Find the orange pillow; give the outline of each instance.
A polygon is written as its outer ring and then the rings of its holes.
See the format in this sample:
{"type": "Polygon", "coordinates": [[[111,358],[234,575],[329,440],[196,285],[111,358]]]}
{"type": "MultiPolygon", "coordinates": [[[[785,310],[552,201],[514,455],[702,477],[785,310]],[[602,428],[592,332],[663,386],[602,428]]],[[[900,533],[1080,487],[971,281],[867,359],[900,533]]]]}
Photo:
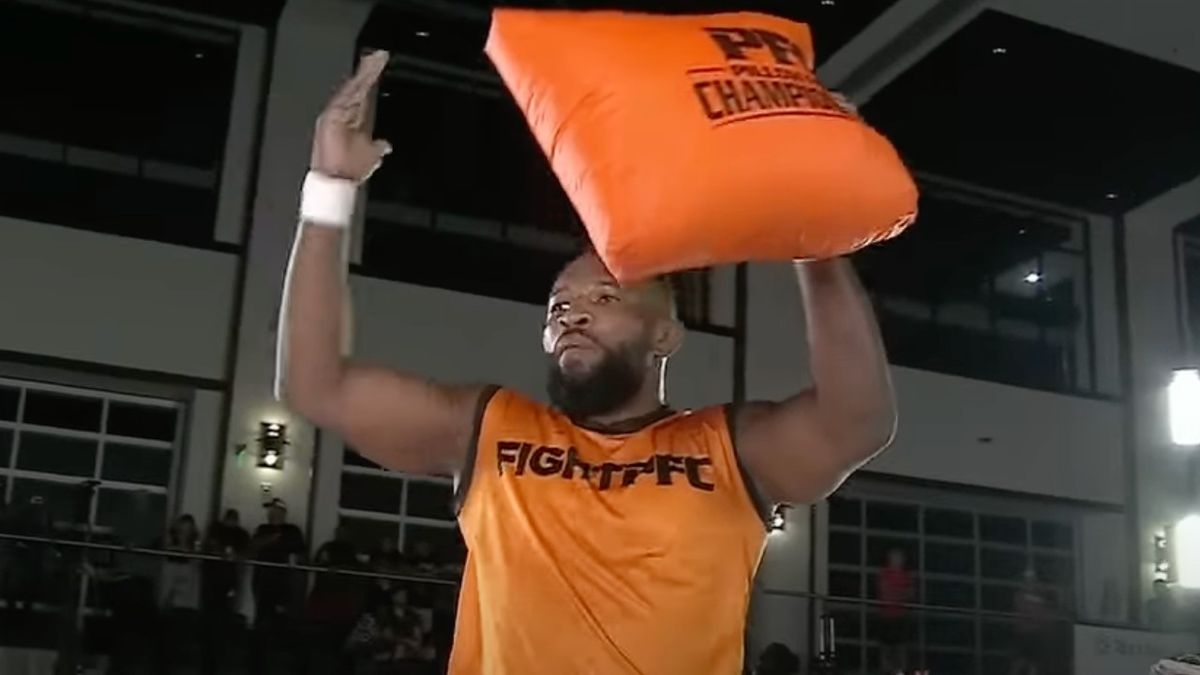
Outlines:
{"type": "Polygon", "coordinates": [[[734,262],[833,257],[895,235],[914,219],[917,197],[915,184],[890,143],[840,104],[816,81],[808,26],[761,14],[737,13],[702,16],[665,16],[621,13],[496,9],[485,49],[516,100],[582,220],[597,251],[618,280],[634,280],[672,271],[734,262]]]}

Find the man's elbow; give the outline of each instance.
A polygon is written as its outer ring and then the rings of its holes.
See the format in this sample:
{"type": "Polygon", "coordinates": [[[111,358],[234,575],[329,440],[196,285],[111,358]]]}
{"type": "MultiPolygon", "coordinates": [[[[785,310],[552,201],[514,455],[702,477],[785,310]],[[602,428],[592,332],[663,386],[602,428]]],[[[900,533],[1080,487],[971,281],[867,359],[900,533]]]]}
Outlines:
{"type": "Polygon", "coordinates": [[[333,384],[324,385],[319,383],[308,381],[302,376],[297,376],[285,372],[279,376],[276,385],[276,397],[286,407],[316,426],[326,428],[336,428],[338,419],[338,387],[333,384]]]}
{"type": "Polygon", "coordinates": [[[890,447],[895,438],[898,426],[898,417],[894,407],[890,405],[882,405],[859,415],[838,425],[833,432],[829,434],[832,455],[853,469],[872,459],[890,447]]]}

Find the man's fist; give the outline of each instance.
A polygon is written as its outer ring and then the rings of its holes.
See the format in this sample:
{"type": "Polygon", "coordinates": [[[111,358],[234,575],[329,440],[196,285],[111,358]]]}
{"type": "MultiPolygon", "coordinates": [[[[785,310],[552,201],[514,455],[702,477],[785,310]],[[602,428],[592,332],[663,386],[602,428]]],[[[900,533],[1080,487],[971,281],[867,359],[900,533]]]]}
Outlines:
{"type": "Polygon", "coordinates": [[[363,58],[356,73],[336,93],[317,120],[310,169],[328,176],[361,182],[367,180],[391,151],[391,146],[384,140],[374,140],[363,128],[371,102],[371,92],[389,62],[389,53],[377,50],[363,58]]]}

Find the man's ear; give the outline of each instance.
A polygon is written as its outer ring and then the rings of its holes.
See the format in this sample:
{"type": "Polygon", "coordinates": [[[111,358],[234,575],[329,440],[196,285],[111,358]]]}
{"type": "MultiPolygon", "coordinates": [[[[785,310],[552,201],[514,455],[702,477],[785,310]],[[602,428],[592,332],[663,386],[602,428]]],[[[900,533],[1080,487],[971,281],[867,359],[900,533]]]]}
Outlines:
{"type": "Polygon", "coordinates": [[[683,344],[685,330],[681,322],[674,319],[661,319],[655,323],[652,346],[655,355],[661,358],[669,358],[675,354],[683,344]]]}

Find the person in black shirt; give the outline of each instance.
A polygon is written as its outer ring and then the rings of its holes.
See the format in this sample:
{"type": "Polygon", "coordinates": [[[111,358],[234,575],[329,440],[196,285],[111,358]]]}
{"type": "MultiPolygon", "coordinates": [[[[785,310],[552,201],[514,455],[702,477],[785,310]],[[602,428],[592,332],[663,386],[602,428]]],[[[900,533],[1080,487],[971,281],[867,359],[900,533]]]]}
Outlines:
{"type": "MultiPolygon", "coordinates": [[[[304,535],[298,527],[286,522],[287,514],[286,503],[277,498],[266,504],[268,522],[258,527],[253,536],[250,547],[255,560],[284,564],[300,562],[306,550],[304,535]]],[[[291,589],[291,575],[285,570],[257,568],[254,573],[253,582],[256,610],[256,625],[268,626],[284,617],[291,608],[293,600],[291,589]]]]}

